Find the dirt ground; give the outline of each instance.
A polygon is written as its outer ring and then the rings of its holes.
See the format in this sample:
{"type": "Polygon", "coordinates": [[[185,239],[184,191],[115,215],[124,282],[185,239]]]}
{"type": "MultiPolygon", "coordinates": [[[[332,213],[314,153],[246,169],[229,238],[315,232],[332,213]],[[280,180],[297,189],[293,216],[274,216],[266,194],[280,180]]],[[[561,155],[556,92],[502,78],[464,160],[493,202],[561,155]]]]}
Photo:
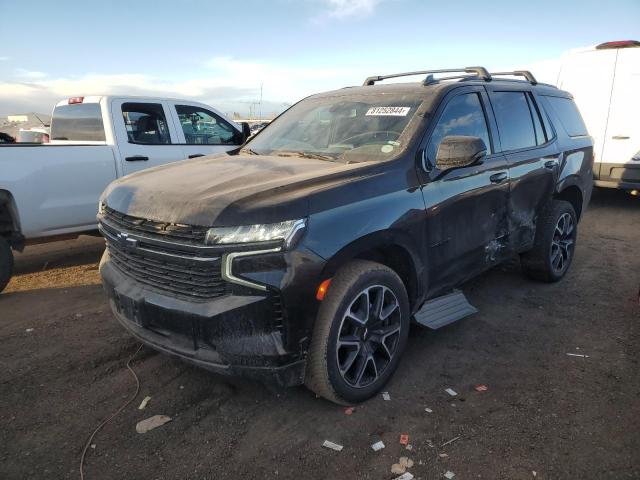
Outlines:
{"type": "MultiPolygon", "coordinates": [[[[302,387],[284,390],[215,375],[143,348],[132,363],[142,383],[138,398],[96,436],[86,458],[85,479],[325,479],[392,479],[391,465],[407,455],[415,464],[408,470],[420,479],[440,479],[449,470],[459,479],[640,479],[640,381],[639,368],[640,200],[618,191],[597,192],[580,226],[577,255],[567,278],[555,285],[535,283],[522,277],[517,260],[487,273],[463,288],[480,313],[436,332],[414,328],[400,367],[388,386],[391,401],[377,397],[357,407],[352,415],[345,415],[342,408],[314,396],[302,387]],[[136,433],[136,422],[155,414],[169,415],[173,421],[144,435],[136,433]],[[322,448],[325,438],[345,446],[341,453],[322,448]],[[399,444],[400,433],[410,435],[411,452],[399,444]],[[381,439],[387,448],[375,453],[369,446],[381,439]],[[136,407],[147,394],[152,397],[144,412],[136,407]],[[488,385],[486,393],[473,390],[476,384],[488,385]],[[449,386],[459,393],[452,398],[443,390],[449,386]],[[567,353],[589,355],[584,359],[567,353]]],[[[0,299],[0,479],[54,479],[79,478],[80,453],[91,431],[135,392],[135,382],[124,364],[139,346],[112,318],[99,283],[97,265],[103,246],[101,239],[85,237],[78,240],[33,247],[17,257],[17,275],[0,299]]]]}

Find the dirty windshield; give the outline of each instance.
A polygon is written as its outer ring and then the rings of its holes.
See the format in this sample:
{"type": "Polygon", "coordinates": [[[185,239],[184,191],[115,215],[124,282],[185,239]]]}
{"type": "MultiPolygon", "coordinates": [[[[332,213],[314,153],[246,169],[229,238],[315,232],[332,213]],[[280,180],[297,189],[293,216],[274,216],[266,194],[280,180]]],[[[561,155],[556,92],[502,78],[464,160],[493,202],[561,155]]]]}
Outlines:
{"type": "Polygon", "coordinates": [[[396,156],[405,148],[408,135],[403,135],[423,100],[415,96],[403,95],[352,95],[311,99],[300,102],[282,115],[254,139],[247,144],[242,153],[288,156],[298,156],[306,158],[315,158],[348,163],[353,162],[386,160],[396,156]]]}

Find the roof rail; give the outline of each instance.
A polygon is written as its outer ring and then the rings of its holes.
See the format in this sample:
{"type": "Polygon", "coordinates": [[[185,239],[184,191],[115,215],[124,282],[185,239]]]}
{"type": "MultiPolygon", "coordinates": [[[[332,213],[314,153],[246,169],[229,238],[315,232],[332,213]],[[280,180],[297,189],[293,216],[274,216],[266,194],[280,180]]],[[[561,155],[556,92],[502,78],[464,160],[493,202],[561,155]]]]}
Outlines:
{"type": "MultiPolygon", "coordinates": [[[[363,86],[370,86],[375,84],[376,82],[392,78],[405,77],[403,76],[428,75],[446,73],[461,73],[459,72],[473,74],[486,81],[491,81],[491,76],[487,70],[483,67],[479,67],[470,67],[449,69],[429,70],[393,74],[381,76],[373,76],[369,77],[364,81],[363,86]]],[[[423,83],[429,83],[431,80],[428,76],[423,83]]],[[[458,76],[453,78],[459,78],[458,76]]]]}
{"type": "Polygon", "coordinates": [[[519,71],[505,72],[491,72],[491,76],[505,76],[503,75],[520,76],[525,77],[525,79],[533,85],[535,85],[538,83],[536,79],[530,71],[524,70],[517,70],[519,71]]]}

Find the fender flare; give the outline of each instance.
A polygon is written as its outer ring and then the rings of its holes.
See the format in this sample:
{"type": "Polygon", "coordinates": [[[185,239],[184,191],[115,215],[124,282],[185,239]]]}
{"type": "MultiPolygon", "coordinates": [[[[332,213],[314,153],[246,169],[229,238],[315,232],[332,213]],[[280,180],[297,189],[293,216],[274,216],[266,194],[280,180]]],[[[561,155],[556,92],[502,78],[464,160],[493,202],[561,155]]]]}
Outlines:
{"type": "Polygon", "coordinates": [[[327,260],[322,272],[322,278],[330,278],[343,265],[354,258],[358,258],[370,252],[379,251],[391,248],[399,248],[407,257],[411,270],[409,274],[415,286],[413,302],[415,308],[423,302],[427,283],[427,274],[426,263],[420,258],[424,258],[414,240],[406,233],[391,229],[373,232],[361,237],[342,247],[327,260]]]}

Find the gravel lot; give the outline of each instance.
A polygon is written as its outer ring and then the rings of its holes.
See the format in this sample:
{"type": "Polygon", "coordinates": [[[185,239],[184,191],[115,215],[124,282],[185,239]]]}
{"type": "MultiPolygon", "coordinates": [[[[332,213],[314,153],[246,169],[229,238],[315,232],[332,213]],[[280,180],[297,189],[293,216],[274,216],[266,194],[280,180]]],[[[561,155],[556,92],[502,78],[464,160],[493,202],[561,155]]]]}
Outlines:
{"type": "MultiPolygon", "coordinates": [[[[489,272],[463,288],[480,313],[436,332],[414,328],[400,368],[388,386],[391,401],[374,398],[345,416],[342,408],[317,398],[302,387],[284,390],[214,375],[143,348],[132,363],[141,383],[139,397],[96,436],[86,458],[85,479],[180,479],[299,478],[392,479],[391,466],[403,455],[415,461],[410,471],[420,479],[438,479],[451,470],[457,479],[640,479],[640,388],[639,361],[640,200],[618,191],[597,192],[580,226],[576,259],[566,279],[553,285],[535,283],[522,277],[517,260],[489,272]],[[169,415],[173,421],[144,435],[136,433],[136,422],[155,414],[169,415]],[[346,446],[340,453],[320,447],[325,438],[346,446]],[[413,450],[407,451],[399,443],[399,434],[408,433],[413,450]],[[383,440],[387,448],[375,453],[369,445],[383,440]],[[147,395],[152,397],[144,412],[137,405],[147,395]],[[443,390],[449,386],[459,393],[454,399],[443,390]],[[486,393],[473,390],[476,384],[488,385],[486,393]],[[585,359],[567,353],[589,355],[585,359]]],[[[87,236],[78,240],[33,247],[17,257],[17,275],[0,299],[0,479],[78,479],[80,454],[91,431],[135,392],[135,382],[124,364],[139,346],[112,318],[100,287],[97,266],[104,242],[87,236]]]]}

